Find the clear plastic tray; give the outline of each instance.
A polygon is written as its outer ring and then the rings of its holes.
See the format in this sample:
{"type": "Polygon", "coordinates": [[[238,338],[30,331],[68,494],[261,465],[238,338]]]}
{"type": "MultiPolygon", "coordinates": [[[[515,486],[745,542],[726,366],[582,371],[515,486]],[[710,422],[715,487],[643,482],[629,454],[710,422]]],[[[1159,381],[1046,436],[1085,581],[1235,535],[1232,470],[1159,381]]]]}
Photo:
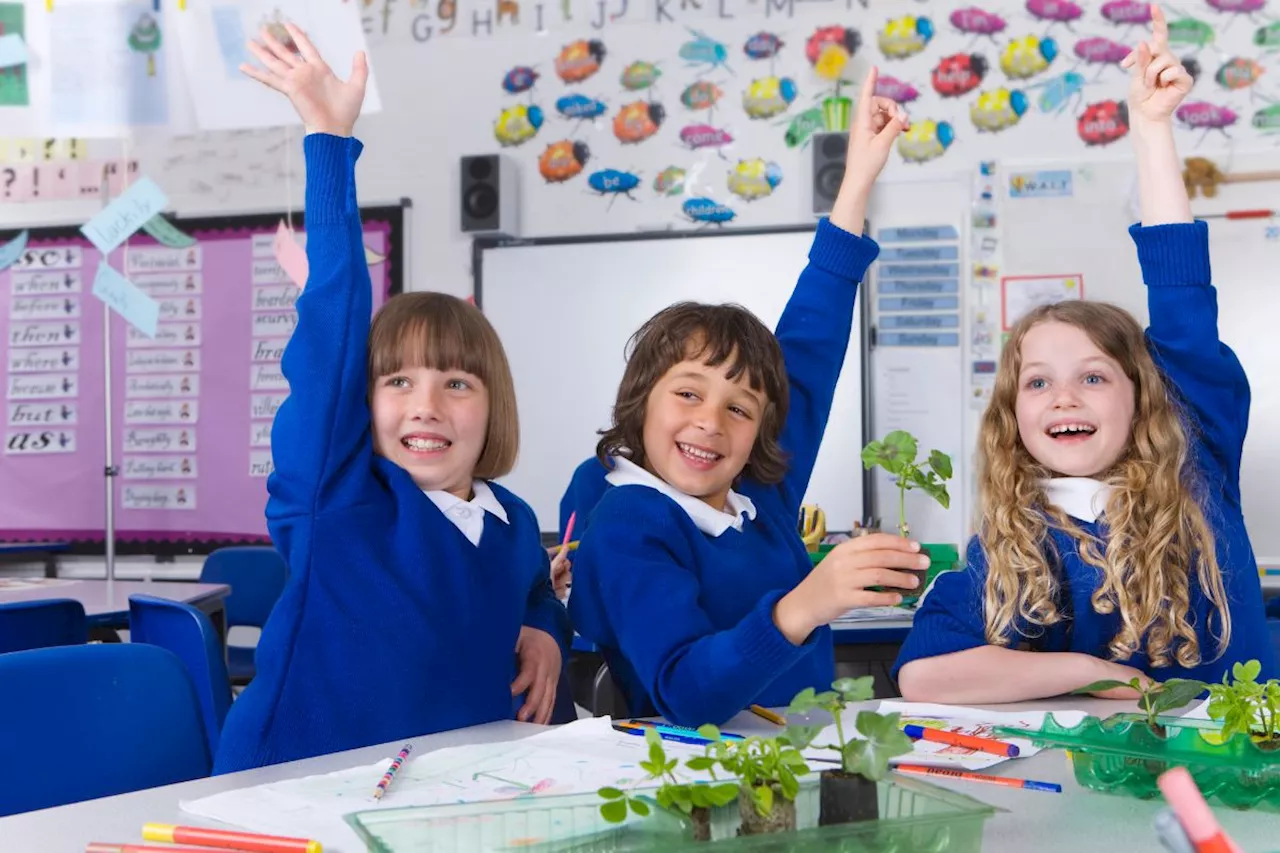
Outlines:
{"type": "Polygon", "coordinates": [[[503,851],[533,851],[547,853],[675,853],[682,851],[788,851],[862,853],[974,853],[980,851],[984,820],[999,810],[967,796],[914,779],[896,778],[878,784],[880,820],[818,828],[818,778],[804,782],[796,803],[799,829],[791,833],[740,837],[735,834],[739,823],[737,803],[713,811],[711,842],[694,841],[689,820],[653,806],[649,818],[629,814],[624,824],[609,824],[599,815],[600,797],[591,794],[523,798],[505,801],[360,812],[345,816],[372,853],[483,853],[503,851]]]}

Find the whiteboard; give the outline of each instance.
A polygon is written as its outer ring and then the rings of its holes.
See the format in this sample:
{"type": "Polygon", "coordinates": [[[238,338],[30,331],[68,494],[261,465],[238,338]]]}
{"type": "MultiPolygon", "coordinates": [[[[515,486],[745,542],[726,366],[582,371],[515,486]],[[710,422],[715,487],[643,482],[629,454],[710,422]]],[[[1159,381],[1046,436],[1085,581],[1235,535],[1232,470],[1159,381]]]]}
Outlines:
{"type": "MultiPolygon", "coordinates": [[[[808,257],[813,226],[749,233],[622,235],[578,239],[559,238],[492,245],[477,241],[474,263],[476,301],[499,333],[513,371],[521,428],[521,447],[516,468],[500,482],[528,502],[536,513],[542,531],[557,531],[560,500],[577,465],[594,454],[599,430],[608,426],[625,363],[624,350],[631,335],[656,312],[679,300],[741,304],[774,329],[808,257]]],[[[823,507],[831,530],[849,530],[863,516],[864,480],[859,454],[864,443],[863,299],[860,291],[853,333],[824,439],[805,501],[823,507]]]]}
{"type": "MultiPolygon", "coordinates": [[[[1274,520],[1274,484],[1280,481],[1280,349],[1276,344],[1274,317],[1275,270],[1280,268],[1280,232],[1268,220],[1230,220],[1208,219],[1213,282],[1218,292],[1220,338],[1236,352],[1247,374],[1252,393],[1249,427],[1244,447],[1241,483],[1244,518],[1259,564],[1280,565],[1280,527],[1274,520]]],[[[1130,202],[1133,167],[1125,163],[1076,170],[1074,198],[1016,200],[1004,198],[1004,275],[1083,273],[1085,298],[1115,303],[1132,312],[1145,326],[1148,320],[1145,289],[1128,227],[1136,219],[1130,202]]],[[[1221,210],[1274,205],[1275,185],[1258,184],[1252,197],[1229,187],[1218,199],[1193,201],[1193,211],[1200,215],[1221,210]]]]}

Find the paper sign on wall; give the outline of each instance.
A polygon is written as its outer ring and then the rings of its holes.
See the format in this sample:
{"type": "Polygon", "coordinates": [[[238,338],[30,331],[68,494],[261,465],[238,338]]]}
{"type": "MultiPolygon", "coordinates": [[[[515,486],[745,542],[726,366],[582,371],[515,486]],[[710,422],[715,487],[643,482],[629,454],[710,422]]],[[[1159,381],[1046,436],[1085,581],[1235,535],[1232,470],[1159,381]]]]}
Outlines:
{"type": "Polygon", "coordinates": [[[143,177],[83,226],[80,230],[101,253],[108,254],[139,229],[154,216],[162,211],[168,202],[167,197],[151,179],[143,177]]]}
{"type": "Polygon", "coordinates": [[[5,270],[16,262],[22,255],[26,248],[29,236],[28,231],[24,230],[0,248],[0,271],[5,270]]]}
{"type": "Polygon", "coordinates": [[[304,286],[308,277],[309,267],[306,253],[296,240],[292,231],[282,219],[279,225],[273,243],[274,254],[277,261],[293,283],[300,288],[304,286]]]}
{"type": "Polygon", "coordinates": [[[14,33],[8,33],[0,36],[0,69],[5,69],[27,64],[28,60],[27,47],[20,34],[14,33]]]}
{"type": "Polygon", "coordinates": [[[92,290],[93,295],[102,301],[134,327],[151,339],[155,337],[159,313],[159,305],[154,299],[112,268],[105,261],[99,264],[92,290]]]}
{"type": "Polygon", "coordinates": [[[163,245],[174,248],[185,248],[195,245],[195,239],[186,234],[160,215],[156,215],[148,220],[141,226],[143,230],[163,245]]]}

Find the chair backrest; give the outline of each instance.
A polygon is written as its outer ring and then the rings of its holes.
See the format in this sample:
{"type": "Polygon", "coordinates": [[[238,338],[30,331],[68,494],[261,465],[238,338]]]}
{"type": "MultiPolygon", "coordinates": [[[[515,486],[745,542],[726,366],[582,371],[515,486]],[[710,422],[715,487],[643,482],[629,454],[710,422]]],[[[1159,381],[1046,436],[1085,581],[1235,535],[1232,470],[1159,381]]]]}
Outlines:
{"type": "Polygon", "coordinates": [[[202,583],[216,583],[230,585],[231,592],[224,602],[228,627],[237,626],[262,627],[283,590],[288,576],[288,565],[275,549],[269,546],[235,546],[219,549],[209,554],[203,565],[200,579],[202,583]]]}
{"type": "Polygon", "coordinates": [[[33,650],[0,655],[0,680],[4,697],[0,704],[0,788],[0,816],[181,782],[209,775],[211,764],[198,700],[185,667],[173,653],[147,644],[92,644],[33,650]]]}
{"type": "Polygon", "coordinates": [[[146,595],[134,595],[129,597],[130,615],[130,641],[159,646],[175,654],[187,669],[201,706],[210,755],[216,755],[221,728],[232,701],[231,687],[222,642],[207,615],[188,604],[146,595]]]}
{"type": "Polygon", "coordinates": [[[20,651],[49,647],[84,644],[87,639],[86,613],[80,602],[68,599],[48,599],[0,604],[0,653],[20,651]]]}

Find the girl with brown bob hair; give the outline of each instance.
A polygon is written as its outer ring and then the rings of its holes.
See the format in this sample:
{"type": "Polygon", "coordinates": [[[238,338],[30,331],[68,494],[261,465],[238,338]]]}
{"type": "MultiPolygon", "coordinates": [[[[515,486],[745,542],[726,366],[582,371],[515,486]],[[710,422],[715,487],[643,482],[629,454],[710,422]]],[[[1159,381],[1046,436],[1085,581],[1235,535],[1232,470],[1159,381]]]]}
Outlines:
{"type": "Polygon", "coordinates": [[[362,148],[351,134],[362,103],[368,70],[361,54],[348,81],[338,80],[300,29],[286,24],[298,50],[286,47],[268,31],[249,47],[263,67],[243,66],[244,73],[289,96],[306,127],[306,218],[309,277],[296,306],[299,320],[281,361],[291,394],[279,408],[272,430],[273,473],[267,481],[267,522],[273,544],[290,566],[289,579],[256,647],[256,676],[227,714],[214,771],[224,773],[514,717],[546,723],[550,717],[570,629],[563,605],[555,598],[535,516],[525,503],[492,481],[513,466],[519,444],[516,408],[508,362],[493,328],[475,307],[448,295],[421,293],[396,296],[371,321],[372,297],[355,183],[355,164],[362,148]]]}

